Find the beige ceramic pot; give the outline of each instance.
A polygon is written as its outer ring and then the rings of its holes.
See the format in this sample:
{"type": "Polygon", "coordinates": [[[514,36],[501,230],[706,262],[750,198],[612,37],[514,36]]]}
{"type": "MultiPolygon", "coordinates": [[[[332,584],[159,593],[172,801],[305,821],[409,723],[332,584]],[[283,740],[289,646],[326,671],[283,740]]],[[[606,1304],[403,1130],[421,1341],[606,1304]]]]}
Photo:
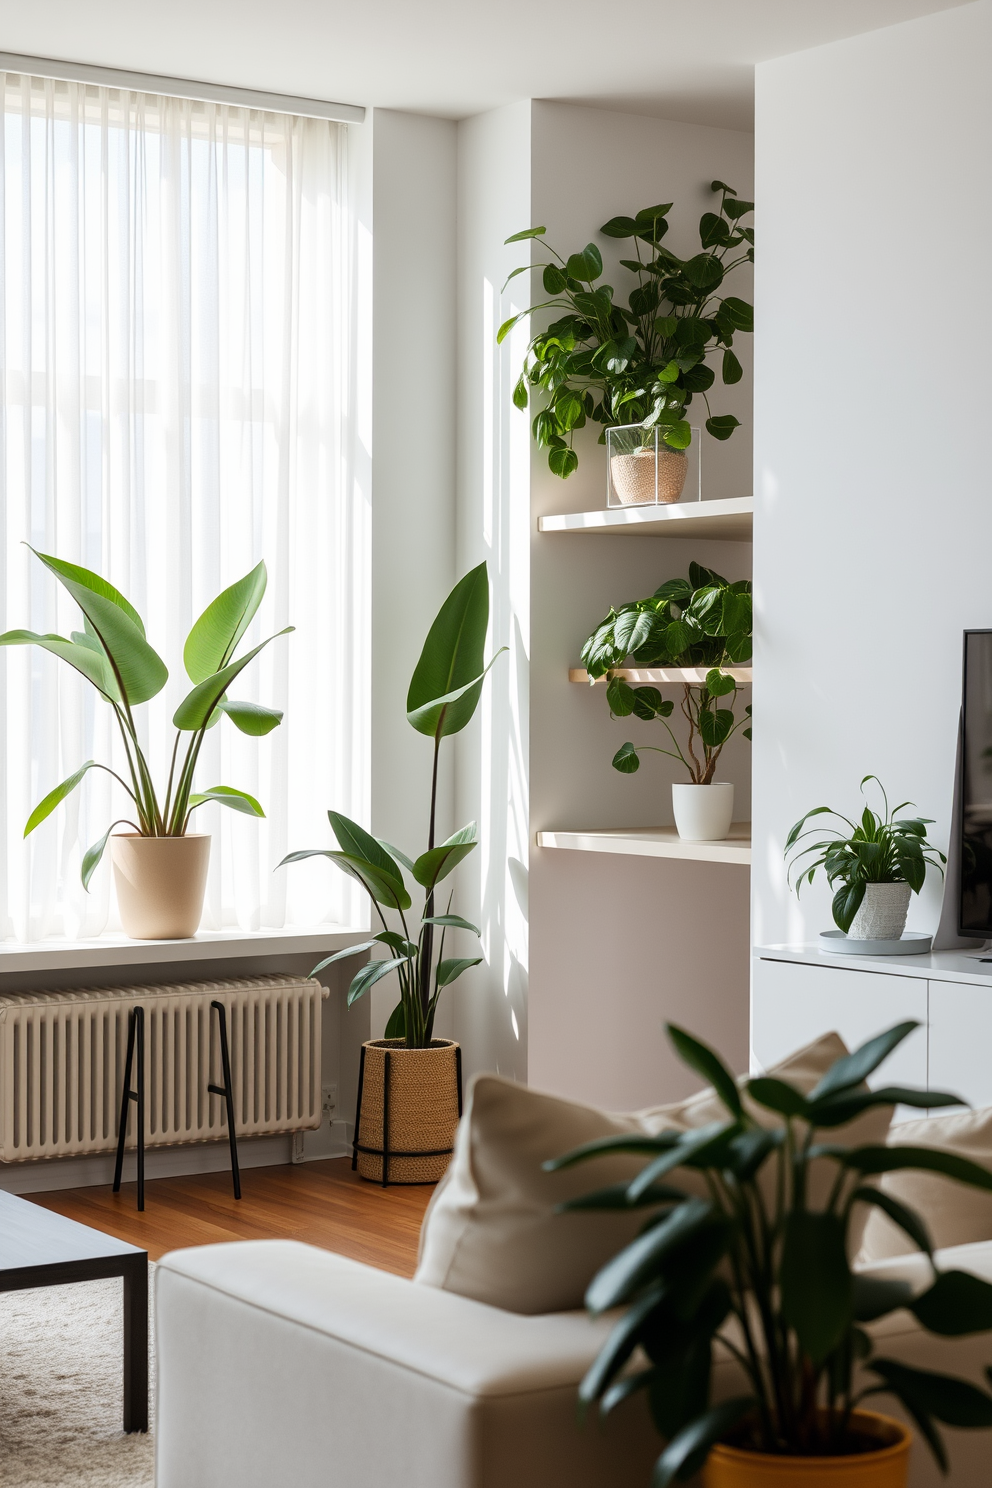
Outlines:
{"type": "Polygon", "coordinates": [[[862,1436],[867,1450],[843,1456],[823,1457],[777,1456],[719,1444],[711,1451],[702,1473],[702,1488],[907,1488],[911,1437],[909,1431],[894,1419],[872,1412],[854,1412],[852,1422],[862,1436]]]}
{"type": "Polygon", "coordinates": [[[124,931],[132,938],[145,940],[189,938],[196,934],[201,919],[210,850],[210,835],[193,834],[182,837],[147,837],[129,833],[116,835],[111,838],[111,853],[118,904],[124,931]]]}
{"type": "Polygon", "coordinates": [[[363,1044],[354,1164],[362,1178],[383,1183],[410,1184],[437,1183],[450,1163],[461,1105],[460,1047],[452,1041],[435,1039],[427,1049],[408,1049],[402,1040],[371,1041],[363,1044]]]}
{"type": "Polygon", "coordinates": [[[677,502],[681,497],[687,476],[688,460],[686,453],[667,448],[658,449],[657,458],[653,449],[646,449],[627,454],[612,455],[610,464],[613,487],[620,504],[636,504],[653,503],[656,499],[656,468],[657,472],[657,502],[669,504],[677,502]]]}

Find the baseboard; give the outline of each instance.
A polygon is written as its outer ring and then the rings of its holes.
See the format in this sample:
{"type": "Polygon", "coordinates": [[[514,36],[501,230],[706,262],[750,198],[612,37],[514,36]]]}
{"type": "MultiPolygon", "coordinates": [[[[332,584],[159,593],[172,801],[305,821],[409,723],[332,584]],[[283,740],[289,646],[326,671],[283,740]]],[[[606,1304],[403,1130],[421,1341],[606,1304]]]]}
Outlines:
{"type": "MultiPolygon", "coordinates": [[[[91,1156],[45,1159],[20,1163],[0,1163],[0,1189],[16,1194],[35,1193],[81,1187],[112,1186],[116,1155],[111,1152],[91,1156]]],[[[183,1176],[228,1170],[230,1166],[229,1146],[226,1141],[146,1149],[145,1174],[147,1179],[183,1176]]],[[[290,1164],[293,1159],[293,1134],[240,1139],[238,1143],[239,1165],[244,1168],[290,1164]]],[[[136,1158],[132,1150],[125,1153],[123,1173],[125,1183],[136,1180],[136,1158]]]]}

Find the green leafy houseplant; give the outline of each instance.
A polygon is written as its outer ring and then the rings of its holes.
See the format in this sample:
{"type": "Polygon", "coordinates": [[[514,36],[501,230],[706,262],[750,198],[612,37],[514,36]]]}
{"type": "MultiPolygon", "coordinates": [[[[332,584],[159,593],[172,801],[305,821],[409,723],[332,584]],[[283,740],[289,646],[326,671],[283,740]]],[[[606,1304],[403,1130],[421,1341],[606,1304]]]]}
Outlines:
{"type": "MultiPolygon", "coordinates": [[[[696,393],[707,403],[706,430],[717,440],[728,440],[739,421],[731,415],[711,415],[708,395],[716,376],[706,357],[722,351],[721,377],[726,385],[739,382],[744,372],[733,348],[735,335],[753,330],[753,309],[744,299],[717,294],[731,270],[753,258],[753,228],[741,225],[754,206],[721,181],[712,181],[712,191],[720,196],[719,210],[705,212],[699,222],[700,252],[684,260],[663,246],[671,203],[644,208],[633,217],[614,217],[599,230],[608,238],[632,241],[635,257],[619,261],[634,278],[623,306],[613,286],[601,282],[604,261],[595,243],[565,258],[548,245],[555,261],[520,267],[510,277],[542,268],[543,286],[550,298],[506,320],[497,334],[500,343],[519,320],[543,309],[563,312],[531,340],[513,396],[515,407],[527,409],[532,388],[544,394],[544,405],[532,422],[537,445],[548,450],[549,469],[564,479],[578,466],[572,435],[590,419],[607,427],[641,423],[647,433],[657,428],[668,447],[683,451],[692,440],[686,412],[696,393]]],[[[547,229],[538,226],[512,235],[507,243],[542,237],[547,229]]]]}
{"type": "Polygon", "coordinates": [[[832,889],[839,882],[831,908],[835,923],[846,935],[864,899],[868,883],[907,883],[915,894],[921,891],[929,865],[942,872],[947,857],[927,841],[926,828],[933,819],[897,817],[899,812],[913,803],[907,801],[890,810],[885,790],[876,776],[867,774],[861,781],[862,794],[868,781],[875,781],[883,797],[883,815],[873,811],[866,805],[857,824],[826,806],[815,807],[793,826],[786,841],[785,855],[798,848],[789,870],[790,883],[794,867],[801,865],[795,886],[798,896],[804,881],[812,885],[817,869],[822,867],[832,889]],[[822,839],[800,849],[799,842],[815,833],[820,827],[803,830],[810,819],[825,813],[851,830],[848,835],[822,839]],[[802,863],[809,854],[818,854],[811,863],[802,863]]]}
{"type": "Polygon", "coordinates": [[[398,976],[401,997],[384,1030],[387,1039],[404,1039],[408,1049],[430,1048],[439,993],[483,958],[444,958],[446,931],[456,928],[480,936],[479,929],[450,910],[451,898],[443,914],[435,914],[437,887],[478,844],[476,824],[472,822],[435,846],[438,769],[441,740],[466,728],[478,705],[485,676],[504,646],[484,665],[484,649],[489,617],[488,569],[484,562],[461,579],[446,599],[430,629],[408,690],[407,719],[415,730],[433,739],[433,762],[427,849],[414,860],[335,811],[327,812],[339,849],[302,850],[289,854],[280,866],[316,856],[327,857],[364,887],[384,928],[369,940],[324,959],[310,975],[337,961],[384,945],[393,956],[366,962],[352,980],[347,997],[349,1007],[392,971],[398,976]],[[407,914],[413,903],[404,878],[404,867],[423,892],[424,900],[416,940],[412,936],[407,914]],[[385,917],[386,909],[398,915],[399,928],[391,928],[385,917]],[[435,930],[440,930],[437,959],[434,955],[435,930]]]}
{"type": "Polygon", "coordinates": [[[613,758],[613,767],[624,774],[637,772],[642,749],[666,754],[683,764],[693,784],[710,784],[723,747],[738,728],[750,740],[750,705],[741,719],[734,719],[738,685],[721,668],[745,663],[751,656],[752,603],[750,581],[729,582],[713,571],[691,562],[688,579],[672,579],[661,585],[650,598],[630,602],[611,610],[583,645],[581,656],[591,680],[607,676],[607,700],[614,717],[635,716],[644,721],[660,719],[668,733],[673,749],[624,743],[613,758]],[[684,749],[668,723],[675,705],[652,686],[633,686],[613,672],[623,667],[628,656],[635,668],[708,668],[704,684],[684,684],[681,711],[689,729],[684,749]],[[719,699],[730,697],[731,707],[719,706],[719,699]]]}
{"type": "Polygon", "coordinates": [[[758,1452],[802,1456],[841,1455],[860,1449],[851,1415],[858,1404],[881,1393],[897,1397],[946,1471],[946,1454],[936,1422],[958,1427],[992,1427],[992,1395],[965,1381],[877,1355],[865,1325],[904,1307],[931,1333],[948,1338],[992,1330],[992,1285],[960,1271],[938,1271],[925,1224],[916,1213],[871,1183],[874,1177],[900,1168],[934,1172],[979,1189],[992,1190],[992,1173],[969,1160],[928,1147],[846,1146],[832,1134],[871,1107],[896,1103],[929,1108],[964,1104],[950,1094],[899,1088],[868,1089],[863,1082],[917,1025],[905,1021],[836,1061],[809,1096],[781,1079],[758,1077],[739,1087],[713,1051],[671,1024],[668,1034],[682,1060],[712,1084],[727,1118],[692,1130],[602,1138],[545,1165],[553,1170],[614,1152],[634,1153],[646,1161],[634,1181],[600,1190],[564,1204],[569,1210],[643,1209],[646,1220],[640,1235],[602,1269],[587,1288],[586,1305],[595,1315],[615,1307],[627,1308],[583,1381],[579,1396],[585,1405],[598,1401],[604,1414],[635,1392],[645,1390],[654,1423],[667,1442],[655,1466],[654,1488],[693,1477],[718,1440],[758,1452]],[[856,1206],[877,1206],[929,1258],[933,1280],[920,1296],[909,1283],[856,1273],[848,1261],[848,1229],[856,1206]],[[711,1397],[711,1372],[718,1349],[740,1365],[745,1391],[716,1404],[711,1397]],[[836,1172],[822,1208],[811,1202],[811,1166],[826,1163],[836,1172]],[[695,1179],[696,1195],[679,1188],[679,1170],[695,1179]],[[645,1356],[632,1373],[628,1367],[638,1347],[645,1356]],[[757,1121],[754,1110],[769,1113],[770,1125],[757,1121]]]}
{"type": "MultiPolygon", "coordinates": [[[[205,733],[226,714],[241,732],[260,738],[280,724],[281,711],[228,699],[227,689],[275,635],[235,660],[234,655],[260,604],[267,584],[264,562],[218,596],[197,620],[186,640],[183,653],[186,672],[193,686],[172,717],[176,732],[165,795],[157,793],[139,737],[134,709],[159,694],[169,677],[168,668],[146,639],[144,625],[137,611],[117,589],[92,571],[42,553],[35,554],[76,601],[83,615],[83,628],[69,637],[15,629],[0,635],[0,645],[36,645],[65,661],[89,681],[112,709],[123,743],[128,778],[91,759],[51,791],[33,810],[23,832],[27,837],[77,787],[92,768],[104,770],[114,778],[127,795],[134,817],[119,818],[83,856],[81,874],[87,889],[115,825],[129,825],[143,837],[181,837],[187,835],[192,811],[210,800],[253,817],[265,816],[259,802],[246,792],[222,784],[194,793],[193,778],[205,733]]],[[[284,635],[295,629],[289,625],[277,634],[284,635]]]]}

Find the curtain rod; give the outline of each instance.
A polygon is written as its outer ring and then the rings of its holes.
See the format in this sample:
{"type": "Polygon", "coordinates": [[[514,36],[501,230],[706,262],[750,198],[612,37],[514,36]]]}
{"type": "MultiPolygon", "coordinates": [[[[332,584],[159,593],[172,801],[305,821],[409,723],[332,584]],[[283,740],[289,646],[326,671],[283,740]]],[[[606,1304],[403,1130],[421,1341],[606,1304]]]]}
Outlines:
{"type": "Polygon", "coordinates": [[[205,82],[155,75],[75,62],[0,52],[0,71],[101,85],[107,87],[165,95],[201,101],[219,102],[245,108],[345,122],[364,122],[365,107],[205,82]]]}

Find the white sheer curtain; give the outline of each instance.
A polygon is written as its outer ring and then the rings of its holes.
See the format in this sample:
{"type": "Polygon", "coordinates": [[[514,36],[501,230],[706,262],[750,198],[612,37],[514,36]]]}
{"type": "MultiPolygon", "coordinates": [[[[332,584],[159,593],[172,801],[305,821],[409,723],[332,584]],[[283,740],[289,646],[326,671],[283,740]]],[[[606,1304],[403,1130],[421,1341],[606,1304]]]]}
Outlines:
{"type": "MultiPolygon", "coordinates": [[[[68,634],[79,627],[79,613],[24,543],[97,570],[129,596],[170,669],[169,685],[142,711],[155,775],[168,771],[172,712],[187,689],[181,646],[191,623],[216,593],[264,558],[270,575],[267,596],[245,645],[292,623],[297,633],[273,643],[239,679],[236,694],[285,709],[284,725],[262,740],[247,739],[226,720],[211,732],[198,769],[197,785],[231,784],[256,794],[268,815],[259,823],[212,806],[200,808],[196,825],[214,836],[204,929],[358,922],[358,902],[347,881],[326,863],[272,872],[291,848],[329,845],[328,806],[362,818],[368,802],[369,511],[356,469],[353,222],[348,206],[344,125],[7,73],[3,85],[0,207],[2,471],[0,554],[2,627],[68,634]]],[[[21,836],[30,808],[89,757],[118,764],[110,710],[75,672],[37,648],[0,647],[0,935],[26,940],[96,934],[116,923],[107,861],[85,894],[79,879],[80,855],[123,810],[123,792],[98,771],[26,842],[21,836]]]]}

